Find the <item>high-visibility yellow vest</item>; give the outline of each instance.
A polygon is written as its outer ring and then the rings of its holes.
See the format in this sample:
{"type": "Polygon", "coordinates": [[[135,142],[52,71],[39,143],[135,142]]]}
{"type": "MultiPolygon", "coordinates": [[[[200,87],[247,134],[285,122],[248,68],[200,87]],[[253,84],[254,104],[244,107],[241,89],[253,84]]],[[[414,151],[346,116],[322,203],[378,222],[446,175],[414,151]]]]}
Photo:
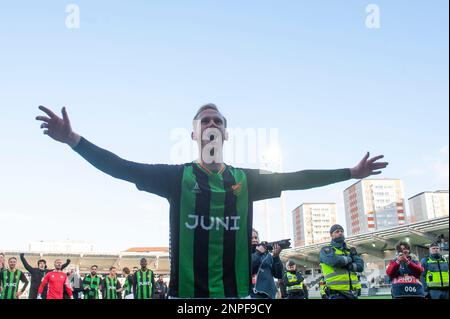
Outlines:
{"type": "MultiPolygon", "coordinates": [[[[289,292],[294,291],[303,290],[303,281],[298,284],[286,287],[286,291],[289,292]]],[[[293,274],[289,272],[287,272],[286,275],[289,283],[292,283],[297,281],[298,279],[296,274],[293,274]]]]}
{"type": "MultiPolygon", "coordinates": [[[[324,263],[320,263],[323,275],[325,279],[326,285],[330,290],[343,291],[354,291],[361,288],[361,283],[360,283],[356,273],[345,268],[334,268],[324,263]]],[[[348,256],[349,252],[345,252],[331,245],[329,246],[334,250],[336,255],[343,255],[348,256]]]]}
{"type": "Polygon", "coordinates": [[[449,278],[448,261],[444,258],[441,260],[435,260],[429,257],[427,261],[428,269],[425,275],[427,287],[430,288],[434,288],[449,287],[449,278]]]}
{"type": "Polygon", "coordinates": [[[326,288],[327,288],[326,283],[323,279],[323,282],[322,279],[319,283],[319,287],[320,295],[322,296],[327,295],[326,288]]]}

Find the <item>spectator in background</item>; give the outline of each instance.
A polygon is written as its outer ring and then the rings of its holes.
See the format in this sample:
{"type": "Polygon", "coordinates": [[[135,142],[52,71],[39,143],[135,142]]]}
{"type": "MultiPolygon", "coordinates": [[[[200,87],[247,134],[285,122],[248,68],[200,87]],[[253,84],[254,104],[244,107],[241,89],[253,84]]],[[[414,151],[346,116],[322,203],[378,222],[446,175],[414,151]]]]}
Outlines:
{"type": "Polygon", "coordinates": [[[83,289],[82,284],[82,279],[79,273],[79,269],[74,267],[72,267],[69,272],[68,275],[68,280],[71,287],[73,291],[73,299],[82,299],[82,293],[83,289]]]}
{"type": "Polygon", "coordinates": [[[410,254],[410,245],[406,242],[401,241],[396,245],[397,257],[389,263],[386,272],[392,281],[392,286],[391,290],[393,298],[397,299],[408,298],[424,298],[424,291],[422,283],[420,281],[420,277],[423,271],[423,268],[415,256],[410,254]]]}
{"type": "Polygon", "coordinates": [[[168,290],[167,284],[165,283],[163,279],[163,275],[159,275],[158,278],[158,279],[155,283],[155,299],[166,299],[167,294],[168,290]]]}

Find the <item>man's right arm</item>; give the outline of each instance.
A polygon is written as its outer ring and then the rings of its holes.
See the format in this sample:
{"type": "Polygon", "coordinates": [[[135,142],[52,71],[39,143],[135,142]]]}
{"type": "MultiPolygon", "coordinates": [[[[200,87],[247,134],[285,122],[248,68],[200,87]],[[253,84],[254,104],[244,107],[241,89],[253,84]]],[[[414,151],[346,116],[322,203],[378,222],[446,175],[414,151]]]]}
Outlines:
{"type": "Polygon", "coordinates": [[[169,196],[171,176],[173,166],[169,165],[154,165],[138,163],[122,159],[118,156],[108,151],[97,146],[83,138],[82,138],[74,150],[92,165],[103,172],[113,177],[136,184],[138,189],[150,192],[166,198],[169,196]]]}
{"type": "Polygon", "coordinates": [[[141,190],[147,191],[167,198],[169,196],[173,167],[169,165],[150,165],[132,162],[125,160],[110,152],[96,146],[77,134],[72,129],[71,124],[65,106],[62,110],[62,118],[58,116],[50,110],[40,105],[39,109],[46,113],[48,117],[39,115],[36,119],[43,122],[40,128],[45,129],[44,133],[55,140],[70,146],[85,159],[99,170],[116,178],[128,181],[134,183],[141,190]]]}
{"type": "Polygon", "coordinates": [[[30,264],[29,266],[29,264],[26,260],[23,253],[21,253],[20,256],[20,258],[26,270],[31,273],[34,271],[33,266],[32,268],[30,264]]]}

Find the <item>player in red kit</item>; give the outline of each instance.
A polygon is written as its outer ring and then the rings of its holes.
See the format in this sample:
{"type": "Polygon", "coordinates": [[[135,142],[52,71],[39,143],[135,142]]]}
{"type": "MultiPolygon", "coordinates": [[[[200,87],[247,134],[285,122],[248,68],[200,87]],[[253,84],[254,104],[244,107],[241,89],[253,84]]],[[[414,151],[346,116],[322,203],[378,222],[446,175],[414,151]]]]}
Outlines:
{"type": "Polygon", "coordinates": [[[73,294],[71,289],[69,285],[67,276],[62,270],[62,262],[59,258],[54,262],[55,270],[47,274],[42,281],[39,287],[37,299],[42,299],[41,295],[45,287],[48,283],[47,299],[63,299],[63,291],[65,287],[67,293],[72,300],[73,298],[73,294]]]}

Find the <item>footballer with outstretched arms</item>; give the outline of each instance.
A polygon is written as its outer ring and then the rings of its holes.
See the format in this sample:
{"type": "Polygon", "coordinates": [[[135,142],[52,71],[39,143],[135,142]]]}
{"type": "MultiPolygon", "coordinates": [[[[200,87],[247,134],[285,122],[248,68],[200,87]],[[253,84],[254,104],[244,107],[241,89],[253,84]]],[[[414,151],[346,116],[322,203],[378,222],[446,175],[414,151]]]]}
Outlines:
{"type": "Polygon", "coordinates": [[[389,163],[377,161],[384,157],[378,156],[369,159],[369,153],[353,168],[318,170],[305,170],[289,173],[269,173],[254,169],[237,168],[223,163],[223,143],[228,139],[226,119],[214,104],[208,104],[200,107],[193,120],[193,130],[191,137],[198,145],[198,160],[180,165],[146,164],[129,161],[97,146],[75,132],[72,128],[66,108],[62,107],[62,118],[43,105],[38,108],[46,114],[37,117],[45,134],[57,141],[67,144],[76,152],[98,169],[113,177],[134,183],[139,190],[149,192],[166,198],[170,205],[170,270],[169,298],[241,298],[249,295],[251,286],[251,244],[253,213],[253,202],[261,200],[280,197],[282,191],[310,189],[352,179],[360,179],[380,173],[389,163]]]}

